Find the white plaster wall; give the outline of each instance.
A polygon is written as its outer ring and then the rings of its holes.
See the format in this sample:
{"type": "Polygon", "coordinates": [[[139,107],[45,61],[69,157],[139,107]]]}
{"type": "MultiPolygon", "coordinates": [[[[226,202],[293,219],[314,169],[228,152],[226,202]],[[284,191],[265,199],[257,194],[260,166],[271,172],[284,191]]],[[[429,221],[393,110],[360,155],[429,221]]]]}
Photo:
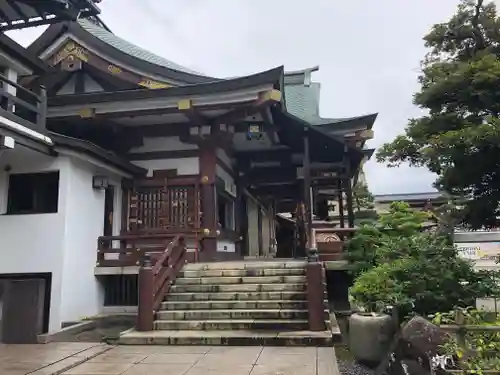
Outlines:
{"type": "Polygon", "coordinates": [[[219,165],[216,165],[216,176],[220,177],[223,180],[227,183],[234,184],[234,178],[228,173],[219,165]]]}
{"type": "Polygon", "coordinates": [[[133,161],[132,163],[143,168],[148,169],[148,176],[152,176],[154,170],[177,169],[179,175],[190,175],[199,174],[199,157],[186,157],[188,158],[166,159],[147,160],[133,161]]]}
{"type": "MultiPolygon", "coordinates": [[[[68,321],[78,320],[84,317],[99,314],[103,305],[103,290],[93,273],[96,262],[96,256],[97,238],[103,234],[104,222],[104,208],[105,194],[104,190],[97,190],[92,188],[92,180],[94,175],[104,173],[88,163],[82,161],[71,159],[71,171],[69,181],[69,187],[71,194],[68,195],[66,205],[66,230],[64,240],[64,259],[62,285],[61,310],[61,321],[68,321]]],[[[115,180],[115,186],[119,177],[108,174],[110,178],[115,180]]],[[[118,222],[115,211],[114,225],[118,222]]]]}
{"type": "MultiPolygon", "coordinates": [[[[65,204],[68,192],[70,175],[69,168],[69,160],[65,158],[53,158],[39,154],[17,154],[5,152],[0,159],[0,194],[2,201],[6,202],[8,187],[8,176],[4,169],[6,165],[11,165],[13,173],[28,173],[60,170],[58,213],[49,214],[27,215],[0,215],[0,274],[31,273],[52,273],[51,300],[51,306],[49,322],[49,330],[55,330],[60,328],[61,318],[61,294],[64,236],[66,223],[65,218],[66,206],[65,204]]],[[[2,214],[7,206],[4,203],[2,214]]]]}
{"type": "Polygon", "coordinates": [[[232,162],[231,158],[227,155],[226,151],[220,148],[219,147],[216,151],[216,153],[217,157],[223,161],[227,166],[232,166],[232,162]]]}
{"type": "Polygon", "coordinates": [[[145,137],[143,141],[143,146],[135,147],[130,150],[131,153],[155,152],[158,151],[170,151],[193,150],[197,150],[198,146],[194,144],[183,143],[177,135],[173,137],[145,137]]]}
{"type": "Polygon", "coordinates": [[[8,176],[4,171],[5,165],[11,165],[13,173],[29,173],[60,170],[58,213],[51,214],[19,215],[0,215],[0,274],[52,272],[51,303],[49,322],[49,331],[59,330],[63,321],[72,321],[97,314],[102,310],[103,295],[102,290],[94,274],[97,239],[103,233],[104,219],[104,191],[92,189],[92,177],[96,174],[109,176],[112,184],[116,186],[115,193],[114,232],[118,233],[120,229],[121,193],[121,178],[108,172],[98,168],[87,162],[64,156],[53,158],[36,153],[17,154],[5,152],[0,159],[0,208],[5,212],[8,187],[8,176]]]}

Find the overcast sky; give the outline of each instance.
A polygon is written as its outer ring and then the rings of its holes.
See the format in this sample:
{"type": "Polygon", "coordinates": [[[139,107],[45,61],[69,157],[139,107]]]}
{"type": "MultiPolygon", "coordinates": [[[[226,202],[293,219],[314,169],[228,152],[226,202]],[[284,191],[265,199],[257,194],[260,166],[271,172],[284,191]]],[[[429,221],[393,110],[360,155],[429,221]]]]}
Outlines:
{"type": "MultiPolygon", "coordinates": [[[[418,88],[417,79],[419,64],[425,53],[422,38],[434,23],[445,22],[454,11],[459,0],[306,0],[103,0],[100,5],[103,21],[119,36],[177,63],[207,74],[221,77],[243,75],[282,65],[289,71],[320,65],[320,71],[313,77],[322,84],[320,110],[323,117],[346,117],[378,112],[379,116],[374,128],[376,137],[368,145],[375,148],[404,130],[408,118],[419,115],[419,110],[412,105],[412,95],[418,88]]],[[[430,191],[434,176],[424,170],[406,167],[390,169],[371,160],[365,168],[370,188],[375,194],[421,192],[430,191]]],[[[21,44],[28,45],[42,30],[31,29],[11,34],[21,44]]]]}

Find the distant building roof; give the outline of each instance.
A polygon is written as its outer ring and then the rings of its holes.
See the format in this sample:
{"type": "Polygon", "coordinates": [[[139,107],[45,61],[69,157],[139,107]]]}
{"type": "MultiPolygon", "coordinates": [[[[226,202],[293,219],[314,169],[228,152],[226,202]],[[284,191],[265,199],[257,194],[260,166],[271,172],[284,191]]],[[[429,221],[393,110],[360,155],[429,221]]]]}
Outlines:
{"type": "Polygon", "coordinates": [[[374,201],[377,203],[391,202],[400,201],[405,201],[409,202],[413,201],[430,200],[436,200],[444,197],[443,193],[437,192],[424,192],[422,193],[408,193],[404,194],[400,193],[392,194],[378,195],[374,195],[374,201]]]}

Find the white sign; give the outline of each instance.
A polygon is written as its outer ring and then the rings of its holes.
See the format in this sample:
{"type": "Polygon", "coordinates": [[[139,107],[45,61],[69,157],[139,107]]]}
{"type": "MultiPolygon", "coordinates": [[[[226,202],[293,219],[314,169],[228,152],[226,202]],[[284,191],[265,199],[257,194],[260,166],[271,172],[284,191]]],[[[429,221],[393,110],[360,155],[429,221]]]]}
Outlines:
{"type": "Polygon", "coordinates": [[[456,244],[458,251],[459,256],[465,259],[476,261],[486,261],[491,262],[500,263],[500,242],[484,242],[482,243],[458,243],[456,244]]]}
{"type": "Polygon", "coordinates": [[[217,241],[217,252],[227,252],[232,253],[236,252],[236,248],[234,243],[227,241],[217,241]]]}

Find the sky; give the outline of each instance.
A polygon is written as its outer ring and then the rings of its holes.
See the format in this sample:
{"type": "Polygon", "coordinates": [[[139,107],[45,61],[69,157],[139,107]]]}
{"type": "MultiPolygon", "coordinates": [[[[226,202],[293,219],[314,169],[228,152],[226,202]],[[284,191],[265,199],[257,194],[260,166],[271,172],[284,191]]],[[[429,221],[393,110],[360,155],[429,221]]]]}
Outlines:
{"type": "MultiPolygon", "coordinates": [[[[422,112],[412,104],[412,96],[419,88],[417,81],[420,63],[426,52],[422,38],[435,23],[445,22],[453,13],[459,0],[359,0],[355,1],[315,0],[167,0],[103,0],[99,6],[102,11],[101,18],[114,33],[131,42],[177,63],[212,76],[227,77],[250,74],[284,64],[286,70],[296,70],[319,65],[321,70],[313,76],[321,85],[320,114],[324,117],[347,117],[377,112],[379,116],[374,126],[375,138],[368,143],[368,147],[375,148],[402,133],[410,118],[419,116],[422,112]]],[[[406,193],[431,191],[435,176],[425,170],[407,167],[388,168],[373,158],[365,166],[369,188],[375,194],[406,193]]],[[[35,28],[8,34],[24,46],[29,45],[44,29],[35,28]]]]}

